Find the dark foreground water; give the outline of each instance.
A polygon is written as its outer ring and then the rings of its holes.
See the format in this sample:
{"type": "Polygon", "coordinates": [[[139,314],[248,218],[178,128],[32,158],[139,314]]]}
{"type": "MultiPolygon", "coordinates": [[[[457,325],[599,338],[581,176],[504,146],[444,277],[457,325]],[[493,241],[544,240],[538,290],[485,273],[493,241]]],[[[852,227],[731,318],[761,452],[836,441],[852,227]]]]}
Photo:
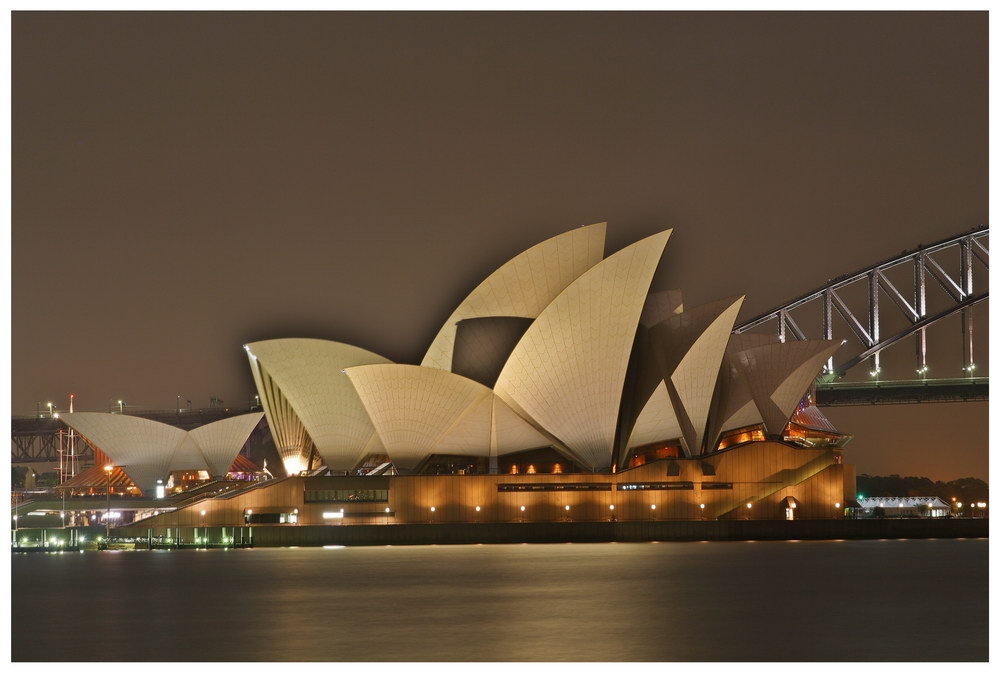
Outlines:
{"type": "Polygon", "coordinates": [[[499,660],[644,660],[987,660],[987,540],[885,540],[875,541],[657,543],[335,548],[28,554],[12,555],[12,656],[15,661],[90,660],[200,661],[205,660],[499,660]]]}

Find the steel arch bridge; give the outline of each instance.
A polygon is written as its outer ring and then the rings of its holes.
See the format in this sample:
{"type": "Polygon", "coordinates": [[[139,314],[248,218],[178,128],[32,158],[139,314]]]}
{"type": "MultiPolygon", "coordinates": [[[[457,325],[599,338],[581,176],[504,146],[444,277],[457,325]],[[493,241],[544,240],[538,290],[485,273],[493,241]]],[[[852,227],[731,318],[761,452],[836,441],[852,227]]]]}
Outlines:
{"type": "Polygon", "coordinates": [[[817,400],[820,404],[835,405],[984,400],[988,399],[988,377],[975,378],[972,307],[989,298],[988,286],[977,292],[972,279],[977,268],[989,274],[988,226],[980,227],[898,255],[852,273],[841,276],[777,308],[760,315],[735,328],[734,335],[769,327],[780,340],[833,339],[845,337],[843,330],[835,330],[835,315],[842,318],[847,330],[861,345],[860,352],[848,355],[838,362],[831,356],[817,382],[817,400]],[[927,328],[955,314],[961,314],[963,378],[927,380],[927,328]],[[881,372],[881,352],[909,338],[915,337],[918,380],[854,383],[838,382],[852,369],[868,361],[870,375],[877,378],[881,372]],[[882,296],[891,300],[891,311],[904,319],[904,327],[883,334],[882,296]],[[943,289],[946,302],[932,311],[927,304],[929,281],[943,289]],[[940,261],[944,256],[957,256],[958,277],[945,270],[940,261]],[[864,300],[851,303],[844,299],[845,290],[860,287],[864,289],[864,300]],[[806,321],[793,315],[808,308],[819,309],[820,320],[806,321]],[[911,272],[905,285],[898,280],[902,269],[911,272]],[[889,278],[891,270],[897,282],[889,278]]]}

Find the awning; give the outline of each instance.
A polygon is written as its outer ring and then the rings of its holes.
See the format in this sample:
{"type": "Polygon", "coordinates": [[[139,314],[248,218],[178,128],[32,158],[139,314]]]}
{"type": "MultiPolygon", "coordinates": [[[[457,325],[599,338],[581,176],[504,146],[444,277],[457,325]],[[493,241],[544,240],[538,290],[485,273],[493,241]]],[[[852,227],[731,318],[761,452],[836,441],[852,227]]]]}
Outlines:
{"type": "Polygon", "coordinates": [[[258,466],[246,456],[238,453],[229,469],[229,472],[246,473],[251,473],[262,472],[262,468],[258,466]]]}
{"type": "Polygon", "coordinates": [[[796,498],[792,496],[786,496],[781,502],[781,506],[785,508],[796,508],[800,505],[796,498]]]}
{"type": "MultiPolygon", "coordinates": [[[[60,487],[82,488],[93,487],[106,489],[108,485],[108,476],[102,465],[95,465],[86,469],[74,477],[62,483],[60,487]]],[[[111,486],[117,488],[134,486],[132,481],[120,467],[114,467],[111,472],[111,486]]]]}

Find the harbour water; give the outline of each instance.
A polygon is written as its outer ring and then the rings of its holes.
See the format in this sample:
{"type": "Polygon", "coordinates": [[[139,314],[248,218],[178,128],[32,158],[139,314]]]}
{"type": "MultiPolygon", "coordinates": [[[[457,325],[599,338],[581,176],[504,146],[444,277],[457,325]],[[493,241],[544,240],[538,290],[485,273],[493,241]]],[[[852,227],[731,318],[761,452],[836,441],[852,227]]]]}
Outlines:
{"type": "Polygon", "coordinates": [[[524,661],[865,661],[972,661],[988,659],[988,540],[777,541],[351,547],[12,554],[12,657],[14,661],[524,661]]]}

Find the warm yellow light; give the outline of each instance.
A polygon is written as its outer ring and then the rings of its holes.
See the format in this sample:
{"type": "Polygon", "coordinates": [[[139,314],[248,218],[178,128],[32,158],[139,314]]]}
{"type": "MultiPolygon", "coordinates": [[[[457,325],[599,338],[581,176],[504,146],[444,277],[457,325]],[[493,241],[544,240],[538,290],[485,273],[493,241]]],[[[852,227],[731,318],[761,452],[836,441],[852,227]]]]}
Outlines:
{"type": "MultiPolygon", "coordinates": [[[[797,508],[797,504],[794,502],[792,502],[790,507],[793,509],[797,508]]],[[[748,508],[750,505],[751,504],[748,504],[748,508]]]]}
{"type": "Polygon", "coordinates": [[[650,506],[652,511],[656,509],[656,505],[654,504],[650,506]]]}
{"type": "Polygon", "coordinates": [[[525,506],[521,505],[523,506],[520,506],[520,511],[525,511],[525,506]]]}
{"type": "Polygon", "coordinates": [[[838,502],[836,503],[835,504],[835,508],[840,508],[841,506],[842,505],[838,502]]]}
{"type": "Polygon", "coordinates": [[[111,465],[107,465],[103,467],[105,471],[110,473],[113,469],[113,466],[111,465]]]}
{"type": "Polygon", "coordinates": [[[204,516],[206,513],[205,509],[200,511],[201,516],[204,516]]]}
{"type": "Polygon", "coordinates": [[[700,509],[704,509],[706,504],[702,503],[700,504],[699,505],[700,509]]]}
{"type": "Polygon", "coordinates": [[[301,457],[297,456],[283,457],[283,462],[287,476],[291,476],[296,475],[304,469],[302,465],[301,457]]]}
{"type": "Polygon", "coordinates": [[[390,508],[388,507],[385,508],[385,513],[389,513],[390,512],[390,508]]]}
{"type": "Polygon", "coordinates": [[[436,507],[432,507],[434,506],[430,507],[430,512],[434,512],[436,511],[436,507]]]}
{"type": "Polygon", "coordinates": [[[570,506],[568,505],[566,505],[565,508],[566,511],[569,511],[570,510],[570,506]]]}
{"type": "Polygon", "coordinates": [[[749,503],[745,506],[749,509],[752,508],[752,503],[749,503]]]}
{"type": "Polygon", "coordinates": [[[480,512],[481,508],[480,506],[475,506],[475,510],[476,512],[480,512]]]}
{"type": "Polygon", "coordinates": [[[613,504],[609,506],[609,509],[613,511],[615,508],[615,504],[614,506],[613,504]]]}
{"type": "Polygon", "coordinates": [[[251,515],[253,514],[253,510],[251,509],[247,509],[246,513],[247,515],[251,515]]]}

